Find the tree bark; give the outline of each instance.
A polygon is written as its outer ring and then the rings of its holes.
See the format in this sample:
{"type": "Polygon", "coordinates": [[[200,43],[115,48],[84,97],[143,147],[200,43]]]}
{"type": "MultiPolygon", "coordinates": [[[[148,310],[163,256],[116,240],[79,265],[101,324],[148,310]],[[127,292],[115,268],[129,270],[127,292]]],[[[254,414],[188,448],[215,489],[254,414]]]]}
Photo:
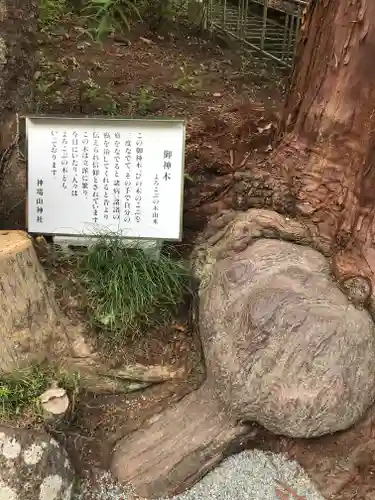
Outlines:
{"type": "Polygon", "coordinates": [[[332,251],[333,270],[341,282],[359,279],[360,287],[369,289],[367,305],[371,305],[375,279],[375,198],[373,194],[375,178],[375,67],[373,61],[375,54],[375,3],[371,0],[353,0],[353,2],[313,0],[310,5],[310,11],[303,27],[295,66],[280,128],[279,143],[271,159],[273,165],[279,166],[279,172],[286,181],[294,202],[294,215],[308,219],[314,223],[332,251]]]}
{"type": "Polygon", "coordinates": [[[223,409],[222,404],[215,399],[214,392],[206,381],[200,388],[187,396],[176,405],[168,409],[149,422],[147,426],[120,440],[114,451],[111,468],[112,472],[120,481],[130,482],[140,497],[157,498],[179,494],[192,486],[217,464],[245,438],[254,432],[253,428],[238,423],[230,419],[223,409]]]}

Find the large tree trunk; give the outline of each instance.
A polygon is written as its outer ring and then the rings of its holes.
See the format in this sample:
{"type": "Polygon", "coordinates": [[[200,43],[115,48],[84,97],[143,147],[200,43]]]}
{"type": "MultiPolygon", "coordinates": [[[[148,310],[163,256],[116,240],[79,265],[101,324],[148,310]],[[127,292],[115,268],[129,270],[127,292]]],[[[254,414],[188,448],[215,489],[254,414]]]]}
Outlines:
{"type": "MultiPolygon", "coordinates": [[[[373,249],[375,202],[372,191],[375,180],[375,67],[375,2],[371,0],[312,0],[300,43],[299,53],[282,121],[276,150],[263,170],[249,172],[251,189],[260,192],[260,202],[296,216],[292,221],[272,212],[252,211],[238,215],[231,222],[204,245],[201,279],[200,326],[209,380],[201,390],[181,401],[177,407],[166,411],[154,422],[119,443],[113,459],[112,470],[121,480],[131,481],[139,494],[170,494],[187,487],[222,456],[221,452],[210,456],[210,448],[218,435],[220,426],[228,438],[235,422],[256,421],[273,432],[291,436],[312,437],[345,429],[354,424],[374,401],[373,385],[375,348],[373,322],[366,311],[358,311],[357,306],[369,306],[375,274],[375,253],[373,249]],[[307,248],[308,244],[331,256],[336,273],[347,290],[353,306],[332,281],[327,260],[319,253],[307,248]],[[183,436],[177,431],[181,422],[186,423],[183,436]],[[206,405],[206,387],[210,391],[211,403],[206,405]],[[277,241],[280,237],[305,246],[277,241]],[[366,399],[354,401],[359,394],[366,399]]],[[[224,440],[219,445],[219,451],[225,448],[224,440]]]]}
{"type": "MultiPolygon", "coordinates": [[[[332,250],[334,271],[341,282],[360,276],[365,278],[359,282],[367,291],[368,299],[373,296],[372,285],[375,281],[374,216],[375,200],[374,193],[375,171],[375,66],[373,62],[375,55],[375,3],[371,0],[356,0],[349,2],[334,0],[328,2],[313,0],[310,5],[310,11],[302,31],[298,55],[280,129],[280,142],[271,160],[273,164],[280,167],[281,175],[286,181],[295,203],[294,213],[315,223],[320,234],[332,250]]],[[[371,306],[372,300],[367,300],[366,305],[371,306]]]]}

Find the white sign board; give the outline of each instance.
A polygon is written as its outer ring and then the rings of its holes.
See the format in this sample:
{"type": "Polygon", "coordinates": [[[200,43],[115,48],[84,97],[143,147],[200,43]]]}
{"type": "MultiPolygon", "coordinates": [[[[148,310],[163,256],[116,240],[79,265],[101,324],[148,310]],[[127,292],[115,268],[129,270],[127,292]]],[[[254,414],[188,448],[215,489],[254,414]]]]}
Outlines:
{"type": "Polygon", "coordinates": [[[72,118],[28,117],[26,121],[28,172],[28,229],[30,233],[61,235],[90,236],[115,234],[127,238],[140,238],[177,240],[181,238],[181,232],[184,167],[185,125],[182,120],[147,120],[99,118],[72,118]]]}

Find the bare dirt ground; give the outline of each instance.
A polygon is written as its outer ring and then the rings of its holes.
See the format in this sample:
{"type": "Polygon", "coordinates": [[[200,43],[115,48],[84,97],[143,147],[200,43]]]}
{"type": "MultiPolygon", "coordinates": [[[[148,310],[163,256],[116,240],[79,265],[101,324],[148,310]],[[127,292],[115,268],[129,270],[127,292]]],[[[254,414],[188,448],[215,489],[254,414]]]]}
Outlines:
{"type": "MultiPolygon", "coordinates": [[[[107,115],[184,117],[187,121],[186,172],[184,215],[184,239],[179,249],[187,253],[193,244],[195,236],[203,227],[208,217],[213,216],[223,209],[236,207],[236,173],[250,168],[266,158],[271,148],[272,135],[282,103],[284,75],[254,61],[247,54],[221,43],[198,36],[183,26],[174,29],[169,37],[161,37],[142,28],[135,29],[127,39],[110,39],[101,46],[93,42],[78,25],[69,22],[54,29],[54,33],[41,34],[39,44],[39,67],[35,75],[35,89],[32,106],[35,113],[82,115],[107,115]]],[[[165,383],[135,394],[99,396],[87,393],[81,395],[73,420],[59,430],[57,437],[66,444],[78,469],[84,471],[92,467],[107,468],[112,445],[123,435],[137,428],[148,418],[168,405],[173,404],[199,385],[205,373],[198,336],[188,310],[184,310],[170,325],[158,331],[146,332],[142,337],[123,346],[123,354],[130,362],[175,363],[186,366],[189,376],[184,382],[165,383]]],[[[365,420],[353,429],[341,434],[308,441],[276,438],[260,430],[258,439],[247,446],[286,452],[303,466],[327,498],[367,500],[375,498],[375,438],[373,428],[374,410],[371,410],[365,420]]],[[[83,320],[76,298],[74,281],[69,274],[47,266],[51,279],[59,285],[57,289],[60,305],[73,321],[83,320]]],[[[11,201],[2,220],[7,227],[24,227],[24,200],[11,201]]],[[[24,179],[17,176],[17,186],[23,188],[24,179]]]]}

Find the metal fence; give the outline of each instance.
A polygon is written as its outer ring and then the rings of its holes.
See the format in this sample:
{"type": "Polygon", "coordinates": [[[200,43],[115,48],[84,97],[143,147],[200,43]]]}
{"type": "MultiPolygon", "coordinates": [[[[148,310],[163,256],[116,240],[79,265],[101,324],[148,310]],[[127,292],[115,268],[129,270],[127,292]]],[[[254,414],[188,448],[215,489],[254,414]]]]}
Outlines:
{"type": "Polygon", "coordinates": [[[205,6],[205,27],[213,31],[220,31],[243,42],[250,50],[255,51],[285,66],[292,66],[296,48],[296,42],[298,37],[303,10],[308,5],[308,0],[204,0],[205,6]]]}

